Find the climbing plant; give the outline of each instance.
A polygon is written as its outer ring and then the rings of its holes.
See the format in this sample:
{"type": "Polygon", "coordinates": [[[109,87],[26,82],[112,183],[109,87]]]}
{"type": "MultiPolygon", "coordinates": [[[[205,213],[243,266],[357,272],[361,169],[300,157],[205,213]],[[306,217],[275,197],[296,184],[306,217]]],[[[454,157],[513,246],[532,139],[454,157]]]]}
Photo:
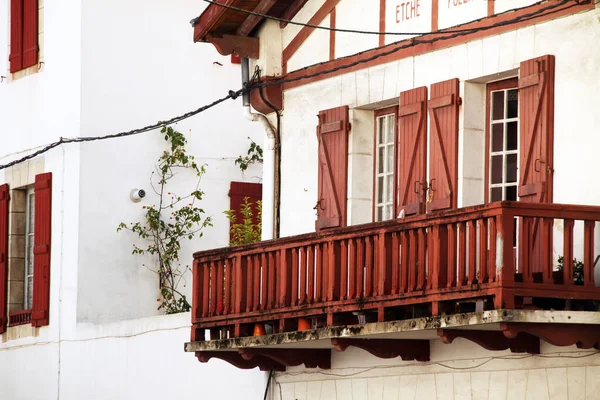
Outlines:
{"type": "Polygon", "coordinates": [[[180,290],[181,283],[185,287],[185,273],[190,270],[189,265],[182,266],[179,260],[182,240],[191,240],[195,237],[202,237],[204,227],[212,226],[211,217],[204,217],[205,211],[196,204],[201,201],[204,194],[200,189],[201,178],[205,172],[205,168],[197,164],[193,156],[187,154],[185,146],[187,142],[184,135],[170,127],[165,127],[160,131],[169,146],[160,156],[150,179],[151,185],[158,198],[158,204],[141,206],[145,211],[144,219],[139,222],[119,224],[117,231],[127,230],[135,234],[144,244],[134,243],[132,254],[153,256],[155,260],[154,265],[143,265],[158,275],[160,293],[158,310],[164,310],[166,314],[171,314],[189,311],[191,307],[186,297],[180,290]],[[191,171],[197,178],[195,185],[189,193],[181,196],[166,188],[178,171],[191,171]]]}
{"type": "Polygon", "coordinates": [[[235,165],[239,165],[240,171],[245,172],[251,164],[258,163],[263,163],[263,150],[258,144],[253,141],[248,137],[251,143],[247,152],[245,156],[240,155],[235,161],[235,165]]]}

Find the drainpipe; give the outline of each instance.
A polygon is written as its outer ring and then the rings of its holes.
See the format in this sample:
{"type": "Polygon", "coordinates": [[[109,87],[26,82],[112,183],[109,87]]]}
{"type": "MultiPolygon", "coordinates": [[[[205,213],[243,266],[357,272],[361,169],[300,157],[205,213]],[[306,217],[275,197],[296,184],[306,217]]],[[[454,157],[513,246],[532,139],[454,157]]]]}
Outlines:
{"type": "MultiPolygon", "coordinates": [[[[247,120],[261,123],[267,135],[263,152],[263,181],[262,216],[262,240],[269,240],[278,236],[275,224],[275,215],[277,215],[275,186],[276,168],[276,163],[277,133],[265,115],[251,112],[250,105],[250,98],[249,93],[244,93],[242,97],[243,103],[243,113],[247,120]]],[[[242,72],[242,82],[244,86],[249,82],[249,62],[248,58],[242,58],[241,62],[242,72]]]]}

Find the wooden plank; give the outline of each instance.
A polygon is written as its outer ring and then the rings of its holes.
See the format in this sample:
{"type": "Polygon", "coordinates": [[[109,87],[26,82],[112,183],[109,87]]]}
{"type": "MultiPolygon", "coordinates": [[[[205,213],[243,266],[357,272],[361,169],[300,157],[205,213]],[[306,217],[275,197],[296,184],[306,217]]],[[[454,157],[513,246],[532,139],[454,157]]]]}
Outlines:
{"type": "Polygon", "coordinates": [[[496,240],[497,233],[496,226],[496,218],[488,218],[489,228],[489,235],[490,239],[489,244],[490,247],[488,260],[489,264],[488,266],[489,282],[496,282],[496,253],[497,255],[496,245],[497,241],[496,240]]]}
{"type": "Polygon", "coordinates": [[[417,252],[418,246],[417,235],[416,230],[412,229],[408,233],[408,262],[407,266],[408,272],[408,281],[407,292],[411,292],[415,290],[417,286],[417,252]]]}
{"type": "Polygon", "coordinates": [[[488,249],[488,234],[487,219],[480,219],[476,222],[478,223],[479,233],[479,276],[478,283],[487,283],[489,279],[488,265],[487,261],[488,249]]]}
{"type": "Polygon", "coordinates": [[[277,268],[276,259],[277,261],[278,253],[270,252],[268,254],[268,274],[269,278],[268,285],[269,285],[268,290],[268,308],[271,309],[275,307],[276,303],[276,298],[277,294],[276,290],[278,281],[276,272],[277,268]]]}
{"type": "Polygon", "coordinates": [[[307,266],[307,248],[304,247],[300,249],[299,256],[300,273],[299,304],[305,304],[307,297],[307,271],[308,273],[307,266]]]}
{"type": "Polygon", "coordinates": [[[532,258],[531,253],[533,239],[532,236],[532,228],[533,220],[529,217],[521,217],[520,221],[519,249],[520,258],[519,267],[519,272],[522,272],[523,281],[529,283],[533,282],[533,271],[531,263],[532,258]]]}
{"type": "Polygon", "coordinates": [[[340,274],[340,293],[339,298],[342,300],[346,299],[348,295],[348,246],[346,240],[342,240],[340,243],[340,257],[341,255],[340,264],[341,269],[340,274]]]}
{"type": "Polygon", "coordinates": [[[210,273],[209,271],[210,277],[210,315],[215,315],[217,308],[217,267],[216,262],[210,262],[210,273]]]}
{"type": "Polygon", "coordinates": [[[206,263],[202,263],[200,268],[203,280],[202,287],[202,316],[206,318],[209,314],[209,296],[210,292],[209,279],[209,267],[206,263]]]}
{"type": "Polygon", "coordinates": [[[293,248],[290,250],[292,258],[291,263],[292,263],[291,274],[291,305],[298,305],[299,293],[299,248],[293,248]]]}
{"type": "Polygon", "coordinates": [[[496,217],[497,239],[496,267],[497,281],[504,285],[509,285],[514,283],[514,277],[515,271],[513,247],[514,239],[514,216],[508,213],[496,217]]]}
{"type": "Polygon", "coordinates": [[[542,265],[543,279],[544,283],[553,283],[553,259],[552,255],[553,251],[552,235],[553,225],[554,219],[545,218],[540,221],[541,225],[541,261],[542,265]]]}
{"type": "Polygon", "coordinates": [[[290,302],[291,294],[291,264],[292,260],[289,249],[282,249],[280,252],[280,281],[279,304],[280,307],[285,307],[289,306],[290,302]]]}
{"type": "Polygon", "coordinates": [[[584,225],[584,285],[588,287],[595,287],[594,276],[594,237],[595,221],[585,220],[584,225]]]}
{"type": "Polygon", "coordinates": [[[458,287],[466,285],[466,271],[467,263],[466,265],[467,255],[466,241],[467,233],[467,227],[466,223],[462,222],[457,225],[459,230],[458,235],[458,270],[457,285],[458,287]]]}
{"type": "Polygon", "coordinates": [[[472,220],[467,223],[468,245],[468,271],[467,284],[472,285],[476,280],[476,274],[477,260],[476,258],[477,246],[476,242],[477,232],[475,221],[476,220],[472,220]]]}
{"type": "Polygon", "coordinates": [[[243,289],[242,262],[242,255],[237,255],[234,260],[234,286],[235,290],[234,309],[234,314],[240,314],[244,306],[243,297],[243,289]]]}
{"type": "Polygon", "coordinates": [[[313,246],[307,246],[307,260],[308,282],[308,302],[312,303],[315,299],[315,250],[313,246]]]}
{"type": "Polygon", "coordinates": [[[357,261],[356,265],[357,269],[356,278],[356,295],[359,299],[364,297],[364,278],[365,256],[365,238],[356,238],[357,254],[357,261]]]}
{"type": "Polygon", "coordinates": [[[457,277],[456,276],[456,263],[457,259],[456,248],[456,232],[457,228],[455,224],[446,224],[447,234],[447,274],[447,283],[446,285],[448,288],[456,286],[457,277]]]}
{"type": "Polygon", "coordinates": [[[269,283],[268,278],[268,271],[267,254],[263,252],[260,256],[261,274],[261,294],[260,309],[266,309],[268,304],[268,287],[269,283]]]}
{"type": "Polygon", "coordinates": [[[225,282],[224,281],[224,275],[225,261],[217,263],[217,283],[216,287],[217,297],[217,311],[216,309],[217,314],[222,315],[224,310],[224,302],[223,295],[225,282]]]}
{"type": "Polygon", "coordinates": [[[245,268],[247,272],[246,273],[246,278],[245,282],[246,286],[246,312],[250,312],[253,308],[254,300],[254,272],[253,265],[254,265],[252,256],[245,256],[246,264],[245,268]]]}
{"type": "Polygon", "coordinates": [[[417,278],[418,276],[417,285],[417,289],[422,291],[425,287],[426,281],[426,233],[425,228],[417,229],[418,245],[418,267],[417,278]]]}
{"type": "Polygon", "coordinates": [[[372,236],[365,236],[365,277],[364,296],[368,297],[372,295],[373,283],[373,249],[372,236]]]}
{"type": "Polygon", "coordinates": [[[391,265],[391,294],[398,294],[400,287],[400,234],[397,232],[392,232],[392,242],[391,265]]]}
{"type": "Polygon", "coordinates": [[[574,220],[570,219],[564,219],[563,242],[563,280],[564,284],[573,284],[574,273],[573,268],[573,243],[573,238],[574,220]]]}
{"type": "Polygon", "coordinates": [[[356,239],[348,239],[349,252],[348,281],[348,298],[352,299],[356,298],[357,292],[356,290],[357,286],[357,256],[356,239]]]}
{"type": "Polygon", "coordinates": [[[315,301],[322,301],[323,297],[323,291],[322,293],[323,283],[323,245],[320,244],[315,246],[315,254],[316,258],[315,263],[316,263],[315,268],[315,295],[314,297],[315,301]]]}

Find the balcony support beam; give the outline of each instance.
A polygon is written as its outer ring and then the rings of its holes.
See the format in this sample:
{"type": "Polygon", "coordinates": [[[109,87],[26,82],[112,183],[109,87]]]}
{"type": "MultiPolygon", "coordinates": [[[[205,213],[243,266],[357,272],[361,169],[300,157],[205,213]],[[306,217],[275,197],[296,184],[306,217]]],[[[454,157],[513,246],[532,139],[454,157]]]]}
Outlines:
{"type": "Polygon", "coordinates": [[[246,348],[244,349],[239,349],[240,356],[245,360],[251,361],[257,358],[267,358],[285,367],[290,366],[297,366],[304,364],[306,368],[312,368],[331,369],[331,351],[327,349],[253,349],[246,348]]]}
{"type": "Polygon", "coordinates": [[[500,331],[463,330],[455,329],[438,329],[437,334],[443,343],[450,344],[457,338],[463,338],[473,342],[488,350],[497,351],[510,349],[514,353],[519,353],[540,354],[540,343],[538,338],[530,334],[523,332],[518,333],[513,337],[507,337],[500,331]]]}
{"type": "Polygon", "coordinates": [[[347,347],[352,346],[359,348],[366,351],[379,358],[393,358],[400,357],[405,361],[409,361],[413,360],[420,361],[430,361],[430,345],[429,340],[382,339],[357,339],[335,338],[330,340],[336,351],[345,351],[347,347]]]}
{"type": "Polygon", "coordinates": [[[257,367],[262,371],[285,371],[285,366],[269,358],[261,356],[252,357],[250,360],[244,359],[238,352],[228,351],[201,351],[196,352],[196,356],[201,363],[206,363],[212,358],[220,359],[229,363],[240,369],[253,369],[257,367]]]}
{"type": "Polygon", "coordinates": [[[530,323],[503,323],[499,325],[505,337],[511,339],[526,334],[535,336],[555,346],[567,346],[576,345],[581,349],[600,349],[600,325],[584,324],[552,324],[550,327],[544,324],[530,323]]]}

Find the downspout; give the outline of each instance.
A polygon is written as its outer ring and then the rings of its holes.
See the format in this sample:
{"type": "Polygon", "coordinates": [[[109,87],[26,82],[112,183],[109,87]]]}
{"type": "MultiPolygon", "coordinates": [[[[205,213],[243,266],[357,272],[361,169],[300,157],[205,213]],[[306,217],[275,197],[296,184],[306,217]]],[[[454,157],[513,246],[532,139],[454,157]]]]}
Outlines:
{"type": "MultiPolygon", "coordinates": [[[[263,155],[263,181],[262,216],[262,240],[269,240],[278,237],[278,229],[275,221],[278,213],[277,200],[278,196],[276,192],[276,176],[279,176],[276,160],[278,155],[277,149],[279,144],[278,133],[273,127],[265,115],[251,112],[249,91],[242,95],[243,105],[243,113],[247,120],[261,123],[266,133],[266,137],[263,155]]],[[[248,58],[242,58],[241,62],[242,72],[242,83],[245,87],[249,81],[249,62],[248,58]]]]}

